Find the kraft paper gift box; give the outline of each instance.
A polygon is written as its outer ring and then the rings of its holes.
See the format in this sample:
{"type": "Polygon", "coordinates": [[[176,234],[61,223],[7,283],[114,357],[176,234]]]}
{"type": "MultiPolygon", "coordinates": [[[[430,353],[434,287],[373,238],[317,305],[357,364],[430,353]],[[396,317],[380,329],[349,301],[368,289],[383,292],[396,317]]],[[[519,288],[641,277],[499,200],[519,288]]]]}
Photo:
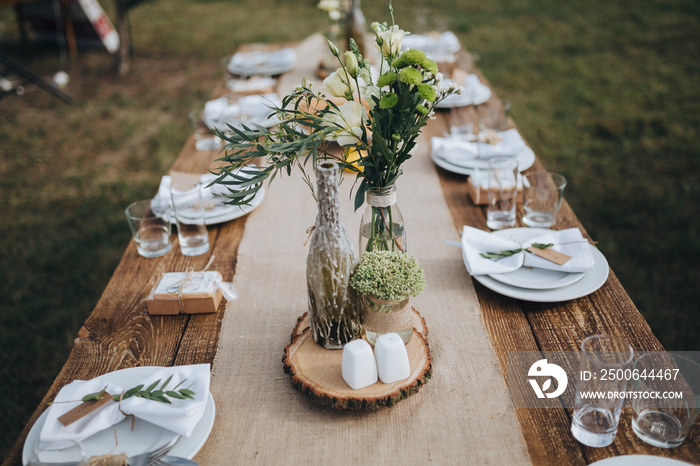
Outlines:
{"type": "Polygon", "coordinates": [[[165,273],[146,299],[146,303],[149,314],[158,315],[174,315],[182,313],[188,314],[211,313],[216,312],[223,296],[221,288],[222,278],[221,273],[214,271],[206,271],[204,272],[179,272],[165,273]]]}

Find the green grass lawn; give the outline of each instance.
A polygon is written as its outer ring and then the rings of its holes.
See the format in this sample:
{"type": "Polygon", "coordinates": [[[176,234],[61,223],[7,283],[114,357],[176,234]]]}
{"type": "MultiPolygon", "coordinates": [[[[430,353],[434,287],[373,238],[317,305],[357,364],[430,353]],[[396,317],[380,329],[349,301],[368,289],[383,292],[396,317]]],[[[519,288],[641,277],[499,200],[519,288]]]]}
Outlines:
{"type": "MultiPolygon", "coordinates": [[[[0,455],[9,448],[67,357],[78,329],[96,304],[130,237],[122,209],[131,201],[152,195],[189,134],[187,111],[205,102],[225,70],[219,61],[245,42],[300,40],[327,24],[323,13],[315,8],[316,0],[157,0],[140,5],[131,13],[135,55],[131,74],[121,79],[113,73],[113,59],[101,51],[83,51],[67,69],[72,79],[67,91],[81,100],[81,105],[70,107],[38,90],[0,100],[0,197],[2,201],[0,263],[0,412],[0,455]]],[[[563,2],[559,0],[441,1],[394,0],[397,23],[407,30],[444,26],[456,32],[468,50],[480,56],[478,64],[501,97],[513,103],[513,117],[545,165],[570,179],[565,196],[601,249],[631,297],[667,349],[700,350],[700,142],[697,131],[700,126],[700,2],[689,0],[563,2]]],[[[55,46],[37,43],[21,47],[11,6],[0,6],[0,50],[48,77],[61,67],[55,46]]],[[[390,20],[384,2],[363,2],[367,20],[390,20]]],[[[102,0],[107,12],[113,12],[111,2],[102,0]]]]}

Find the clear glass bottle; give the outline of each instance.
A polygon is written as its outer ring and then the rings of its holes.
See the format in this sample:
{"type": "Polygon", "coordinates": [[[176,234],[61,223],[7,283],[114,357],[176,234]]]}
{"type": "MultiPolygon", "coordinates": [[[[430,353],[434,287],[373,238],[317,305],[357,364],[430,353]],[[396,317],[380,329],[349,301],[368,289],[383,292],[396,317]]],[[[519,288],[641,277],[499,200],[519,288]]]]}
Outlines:
{"type": "Polygon", "coordinates": [[[383,250],[407,252],[406,232],[403,218],[400,210],[396,202],[396,189],[394,185],[385,188],[368,190],[366,194],[366,207],[361,220],[359,244],[360,253],[376,250],[383,250]]]}
{"type": "Polygon", "coordinates": [[[413,331],[413,314],[409,296],[399,300],[384,300],[376,298],[370,295],[362,295],[363,317],[363,335],[373,347],[377,338],[382,335],[388,333],[397,333],[406,345],[409,341],[413,331]]]}
{"type": "Polygon", "coordinates": [[[323,162],[316,168],[317,182],[317,196],[319,209],[315,227],[310,242],[310,247],[307,259],[307,282],[310,325],[314,341],[328,349],[340,349],[346,343],[360,336],[361,326],[361,308],[356,290],[349,287],[350,277],[357,264],[357,258],[349,234],[340,218],[338,181],[339,173],[338,164],[331,162],[323,162]]]}

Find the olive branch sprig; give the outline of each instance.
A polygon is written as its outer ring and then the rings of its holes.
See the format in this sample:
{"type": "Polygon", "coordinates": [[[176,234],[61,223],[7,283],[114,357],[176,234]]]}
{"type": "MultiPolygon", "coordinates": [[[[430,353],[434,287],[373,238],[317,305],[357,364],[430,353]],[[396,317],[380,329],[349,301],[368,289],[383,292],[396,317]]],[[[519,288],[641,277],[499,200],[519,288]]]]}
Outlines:
{"type": "MultiPolygon", "coordinates": [[[[523,247],[518,249],[508,250],[503,250],[499,252],[492,252],[480,253],[480,256],[488,259],[496,261],[501,259],[507,257],[517,254],[523,251],[532,253],[523,247]]],[[[529,247],[533,247],[539,249],[546,249],[550,247],[554,246],[554,243],[542,244],[544,243],[534,243],[529,247]]]]}
{"type": "MultiPolygon", "coordinates": [[[[119,402],[133,396],[164,403],[171,404],[171,401],[167,398],[180,399],[194,399],[195,392],[187,388],[177,389],[188,379],[185,379],[179,383],[171,390],[165,390],[171,381],[173,376],[172,375],[159,387],[161,379],[154,382],[145,389],[143,384],[138,385],[119,394],[111,395],[114,401],[119,402]]],[[[82,399],[83,402],[98,401],[107,395],[106,387],[100,391],[86,395],[82,399]]]]}

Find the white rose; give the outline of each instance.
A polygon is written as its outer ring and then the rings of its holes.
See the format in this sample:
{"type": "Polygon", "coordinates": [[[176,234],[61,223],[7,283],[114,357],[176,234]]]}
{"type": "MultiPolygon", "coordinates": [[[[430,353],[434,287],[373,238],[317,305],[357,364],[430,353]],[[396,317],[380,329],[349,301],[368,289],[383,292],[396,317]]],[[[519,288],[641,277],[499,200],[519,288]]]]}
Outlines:
{"type": "Polygon", "coordinates": [[[341,146],[349,146],[361,142],[364,108],[361,103],[354,101],[350,101],[338,106],[338,110],[328,114],[328,121],[334,126],[339,128],[331,134],[329,139],[337,141],[341,146]]]}
{"type": "Polygon", "coordinates": [[[349,100],[355,92],[357,88],[355,81],[341,68],[331,73],[328,77],[324,79],[321,89],[321,92],[337,97],[343,97],[349,100]]]}
{"type": "Polygon", "coordinates": [[[408,34],[407,32],[402,30],[396,25],[389,27],[383,25],[375,22],[372,26],[380,40],[382,44],[381,47],[377,43],[377,48],[385,57],[390,56],[395,56],[399,54],[401,50],[401,45],[403,37],[408,34]]]}

